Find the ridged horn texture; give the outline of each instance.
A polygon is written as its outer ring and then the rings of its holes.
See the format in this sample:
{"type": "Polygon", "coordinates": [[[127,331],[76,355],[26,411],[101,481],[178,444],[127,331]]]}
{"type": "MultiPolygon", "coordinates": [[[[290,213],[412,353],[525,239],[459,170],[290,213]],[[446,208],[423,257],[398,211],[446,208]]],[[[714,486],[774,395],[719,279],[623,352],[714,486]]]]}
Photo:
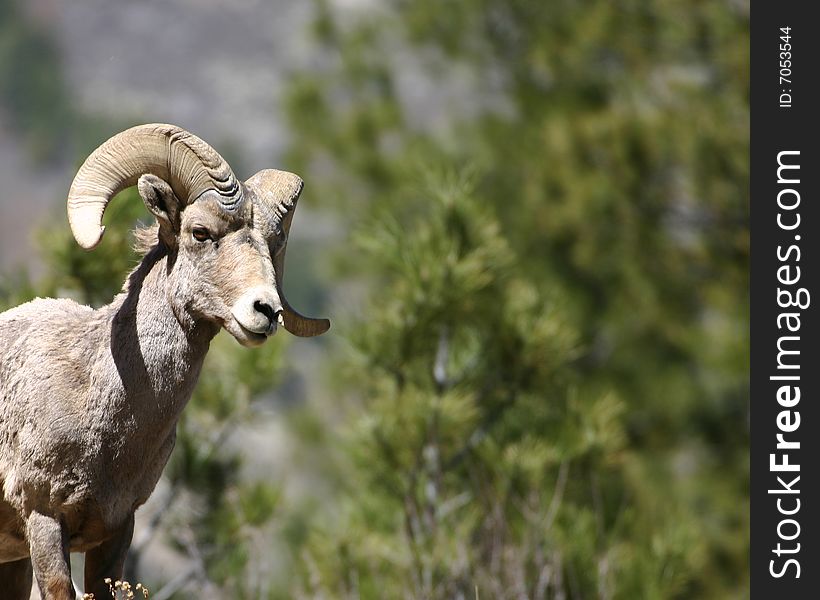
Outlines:
{"type": "Polygon", "coordinates": [[[259,172],[245,182],[245,186],[254,201],[254,227],[262,233],[268,242],[271,249],[279,296],[283,306],[284,326],[291,334],[302,337],[312,337],[326,332],[330,327],[330,320],[305,317],[293,309],[286,300],[282,287],[284,275],[284,265],[288,236],[296,205],[303,186],[303,180],[295,174],[283,171],[268,169],[259,172]]]}
{"type": "Polygon", "coordinates": [[[141,175],[151,173],[168,182],[183,205],[187,205],[209,189],[219,193],[223,207],[232,212],[242,203],[242,189],[228,164],[213,148],[196,136],[176,126],[167,124],[146,124],[129,129],[112,137],[95,150],[81,166],[70,188],[68,199],[68,219],[76,241],[85,249],[93,249],[100,241],[105,230],[101,223],[107,204],[118,192],[135,184],[141,175]]]}

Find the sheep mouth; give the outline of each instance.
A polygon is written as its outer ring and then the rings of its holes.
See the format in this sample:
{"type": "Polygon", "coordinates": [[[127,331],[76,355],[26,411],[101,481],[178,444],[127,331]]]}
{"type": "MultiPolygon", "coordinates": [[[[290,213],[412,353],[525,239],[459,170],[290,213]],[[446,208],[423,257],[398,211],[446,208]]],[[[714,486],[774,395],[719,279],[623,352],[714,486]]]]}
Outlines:
{"type": "Polygon", "coordinates": [[[240,325],[240,327],[244,335],[249,338],[256,341],[263,341],[267,340],[268,334],[266,333],[260,333],[254,332],[240,325]]]}
{"type": "Polygon", "coordinates": [[[277,331],[276,323],[273,323],[266,331],[262,332],[254,331],[245,327],[237,320],[234,317],[225,327],[238,342],[244,346],[253,347],[260,346],[272,335],[277,331]]]}

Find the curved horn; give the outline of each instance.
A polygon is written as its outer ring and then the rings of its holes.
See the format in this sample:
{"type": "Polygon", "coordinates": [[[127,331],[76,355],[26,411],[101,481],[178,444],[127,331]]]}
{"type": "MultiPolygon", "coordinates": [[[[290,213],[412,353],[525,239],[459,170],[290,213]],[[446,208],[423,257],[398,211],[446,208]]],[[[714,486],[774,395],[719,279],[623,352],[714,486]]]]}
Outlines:
{"type": "Polygon", "coordinates": [[[295,174],[272,169],[259,172],[245,182],[246,188],[254,194],[254,225],[263,235],[270,245],[278,290],[283,309],[284,326],[291,334],[303,337],[312,337],[326,332],[330,326],[329,320],[305,317],[293,309],[286,300],[282,287],[284,275],[284,263],[289,232],[297,201],[303,186],[303,180],[295,174]],[[280,245],[274,245],[274,241],[280,241],[280,245]]]}
{"type": "Polygon", "coordinates": [[[112,137],[95,150],[81,166],[70,188],[68,199],[68,219],[75,238],[84,249],[93,249],[100,241],[104,232],[101,220],[107,204],[118,192],[135,184],[141,175],[151,173],[168,182],[181,202],[189,204],[206,190],[215,190],[221,198],[223,206],[228,210],[235,210],[243,198],[241,187],[226,161],[203,140],[176,126],[165,124],[149,124],[134,127],[112,137]]]}

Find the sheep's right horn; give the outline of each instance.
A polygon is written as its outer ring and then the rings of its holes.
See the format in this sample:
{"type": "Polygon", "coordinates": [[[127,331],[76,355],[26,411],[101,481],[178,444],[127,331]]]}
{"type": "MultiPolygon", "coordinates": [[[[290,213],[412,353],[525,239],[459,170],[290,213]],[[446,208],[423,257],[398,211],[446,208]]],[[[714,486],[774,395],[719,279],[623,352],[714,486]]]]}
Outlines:
{"type": "Polygon", "coordinates": [[[104,231],[101,221],[107,204],[118,192],[135,184],[141,175],[151,173],[167,181],[181,202],[187,205],[209,189],[219,194],[223,206],[228,210],[235,210],[242,200],[242,188],[227,163],[213,148],[196,136],[174,125],[162,124],[149,124],[135,127],[113,136],[94,151],[81,166],[72,184],[68,198],[68,219],[75,238],[84,249],[93,249],[100,241],[104,231]]]}
{"type": "Polygon", "coordinates": [[[258,229],[268,242],[271,251],[277,286],[283,307],[284,326],[291,334],[302,337],[310,337],[324,334],[330,327],[330,320],[305,317],[292,308],[285,297],[282,287],[284,275],[284,263],[288,237],[297,201],[303,186],[302,178],[292,173],[271,169],[258,172],[244,183],[254,200],[254,227],[258,229]]]}

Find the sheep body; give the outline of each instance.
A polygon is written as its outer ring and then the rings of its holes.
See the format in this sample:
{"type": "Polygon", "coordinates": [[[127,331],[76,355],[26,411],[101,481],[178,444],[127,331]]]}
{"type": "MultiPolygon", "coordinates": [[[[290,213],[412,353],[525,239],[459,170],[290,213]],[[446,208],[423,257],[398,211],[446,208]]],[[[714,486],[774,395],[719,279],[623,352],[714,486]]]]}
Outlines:
{"type": "Polygon", "coordinates": [[[176,422],[192,392],[215,327],[185,333],[173,314],[161,288],[165,257],[148,271],[147,264],[132,274],[132,282],[147,272],[150,285],[141,282],[139,294],[124,292],[112,303],[96,311],[66,299],[38,299],[0,314],[0,531],[6,539],[0,538],[0,562],[28,556],[22,517],[33,509],[63,514],[70,537],[70,551],[83,551],[101,541],[147,499],[156,484],[173,446],[176,422]],[[129,330],[138,332],[139,347],[130,342],[129,330]]]}

